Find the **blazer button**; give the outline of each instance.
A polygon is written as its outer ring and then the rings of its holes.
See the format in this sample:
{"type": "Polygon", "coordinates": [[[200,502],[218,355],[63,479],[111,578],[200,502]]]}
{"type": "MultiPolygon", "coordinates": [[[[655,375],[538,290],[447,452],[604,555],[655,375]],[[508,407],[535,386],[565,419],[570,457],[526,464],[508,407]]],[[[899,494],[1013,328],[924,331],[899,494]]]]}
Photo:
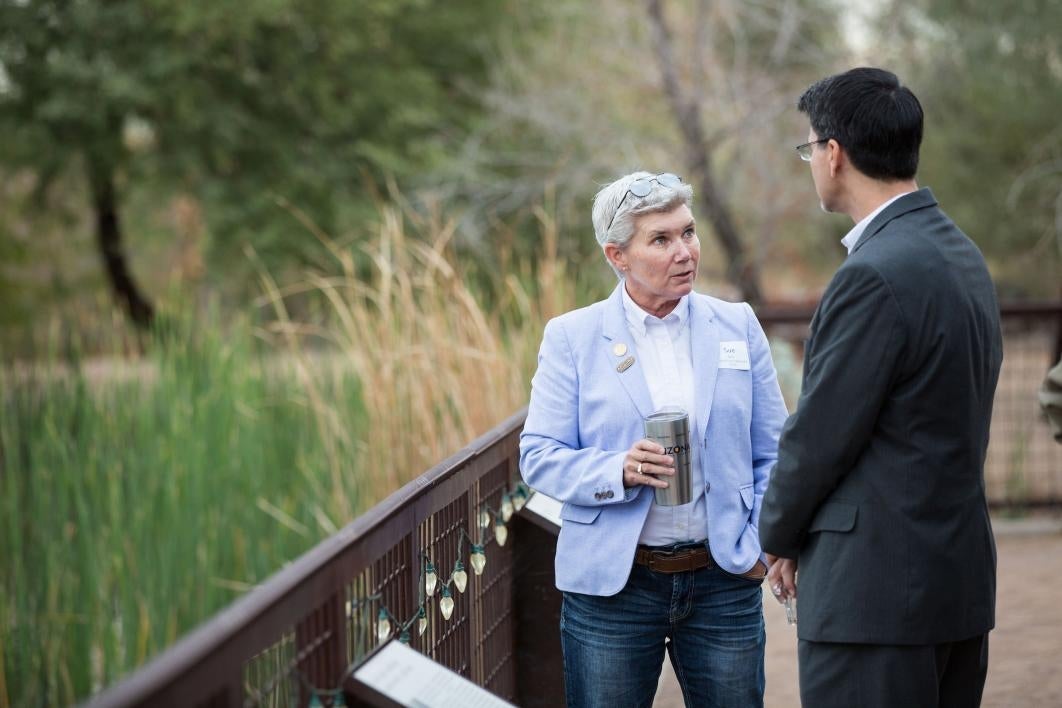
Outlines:
{"type": "Polygon", "coordinates": [[[606,495],[606,498],[610,499],[614,497],[614,492],[611,490],[609,490],[606,495]]]}
{"type": "Polygon", "coordinates": [[[711,486],[710,483],[706,483],[705,486],[705,491],[706,493],[710,491],[711,486]]]}
{"type": "Polygon", "coordinates": [[[600,500],[601,498],[601,493],[599,492],[595,492],[594,497],[596,500],[600,500]]]}

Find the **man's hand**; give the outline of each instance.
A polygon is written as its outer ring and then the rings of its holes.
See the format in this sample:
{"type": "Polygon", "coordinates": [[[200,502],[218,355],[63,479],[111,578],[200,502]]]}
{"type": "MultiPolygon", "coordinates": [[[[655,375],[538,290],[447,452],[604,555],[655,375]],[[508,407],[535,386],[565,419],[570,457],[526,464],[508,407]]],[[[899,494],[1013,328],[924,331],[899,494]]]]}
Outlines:
{"type": "Polygon", "coordinates": [[[797,594],[797,585],[796,581],[797,563],[796,559],[781,558],[770,554],[765,554],[769,565],[767,576],[768,586],[777,601],[782,604],[787,598],[795,598],[797,594]]]}

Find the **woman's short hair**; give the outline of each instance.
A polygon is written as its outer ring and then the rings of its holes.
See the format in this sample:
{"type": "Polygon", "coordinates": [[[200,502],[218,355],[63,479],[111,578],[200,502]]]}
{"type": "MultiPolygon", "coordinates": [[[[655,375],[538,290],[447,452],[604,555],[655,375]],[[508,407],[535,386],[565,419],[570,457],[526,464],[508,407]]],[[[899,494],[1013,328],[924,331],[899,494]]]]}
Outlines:
{"type": "MultiPolygon", "coordinates": [[[[634,234],[634,218],[643,214],[670,211],[683,205],[692,207],[693,189],[686,182],[676,187],[668,187],[656,179],[660,176],[644,171],[637,171],[622,177],[603,187],[594,197],[592,212],[592,221],[597,242],[604,249],[605,245],[611,243],[623,248],[627,246],[634,234]],[[651,189],[645,197],[639,197],[629,191],[632,184],[639,180],[649,180],[651,189]]],[[[613,267],[618,277],[623,278],[622,273],[613,267]]]]}

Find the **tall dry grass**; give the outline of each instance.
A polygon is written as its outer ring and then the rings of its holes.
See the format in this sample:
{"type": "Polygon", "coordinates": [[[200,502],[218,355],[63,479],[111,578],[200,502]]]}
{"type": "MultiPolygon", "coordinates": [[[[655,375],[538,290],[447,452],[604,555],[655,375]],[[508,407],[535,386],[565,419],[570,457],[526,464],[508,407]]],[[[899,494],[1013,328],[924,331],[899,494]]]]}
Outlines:
{"type": "Polygon", "coordinates": [[[298,285],[282,289],[265,273],[262,279],[266,300],[277,316],[267,330],[285,344],[300,380],[305,382],[322,431],[328,432],[321,442],[328,449],[340,441],[351,441],[354,432],[341,428],[326,400],[315,391],[311,372],[315,364],[305,344],[307,337],[326,337],[337,351],[336,368],[355,372],[369,423],[354,444],[364,465],[365,494],[378,501],[526,404],[542,330],[547,319],[575,307],[580,290],[591,297],[583,280],[573,279],[566,264],[558,256],[556,223],[543,208],[536,210],[541,246],[537,260],[518,262],[507,252],[498,253],[497,266],[490,273],[470,273],[454,252],[455,223],[433,212],[425,216],[394,206],[383,207],[376,239],[355,249],[341,247],[296,210],[296,215],[330,250],[338,267],[336,274],[314,274],[298,285]],[[285,305],[286,298],[309,290],[324,296],[329,304],[332,324],[324,329],[291,320],[285,305]],[[359,277],[357,265],[364,255],[372,264],[371,277],[359,277]],[[493,280],[489,297],[472,283],[493,280]]]}

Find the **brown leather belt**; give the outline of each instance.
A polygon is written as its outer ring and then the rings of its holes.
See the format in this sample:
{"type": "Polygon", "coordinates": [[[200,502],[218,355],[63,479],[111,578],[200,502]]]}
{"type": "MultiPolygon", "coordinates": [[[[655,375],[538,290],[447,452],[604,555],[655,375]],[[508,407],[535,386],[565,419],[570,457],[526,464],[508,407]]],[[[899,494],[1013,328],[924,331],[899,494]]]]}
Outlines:
{"type": "Polygon", "coordinates": [[[634,558],[636,564],[643,565],[656,572],[667,573],[675,573],[699,570],[714,565],[714,561],[706,547],[702,546],[670,552],[639,546],[636,551],[634,558]]]}

